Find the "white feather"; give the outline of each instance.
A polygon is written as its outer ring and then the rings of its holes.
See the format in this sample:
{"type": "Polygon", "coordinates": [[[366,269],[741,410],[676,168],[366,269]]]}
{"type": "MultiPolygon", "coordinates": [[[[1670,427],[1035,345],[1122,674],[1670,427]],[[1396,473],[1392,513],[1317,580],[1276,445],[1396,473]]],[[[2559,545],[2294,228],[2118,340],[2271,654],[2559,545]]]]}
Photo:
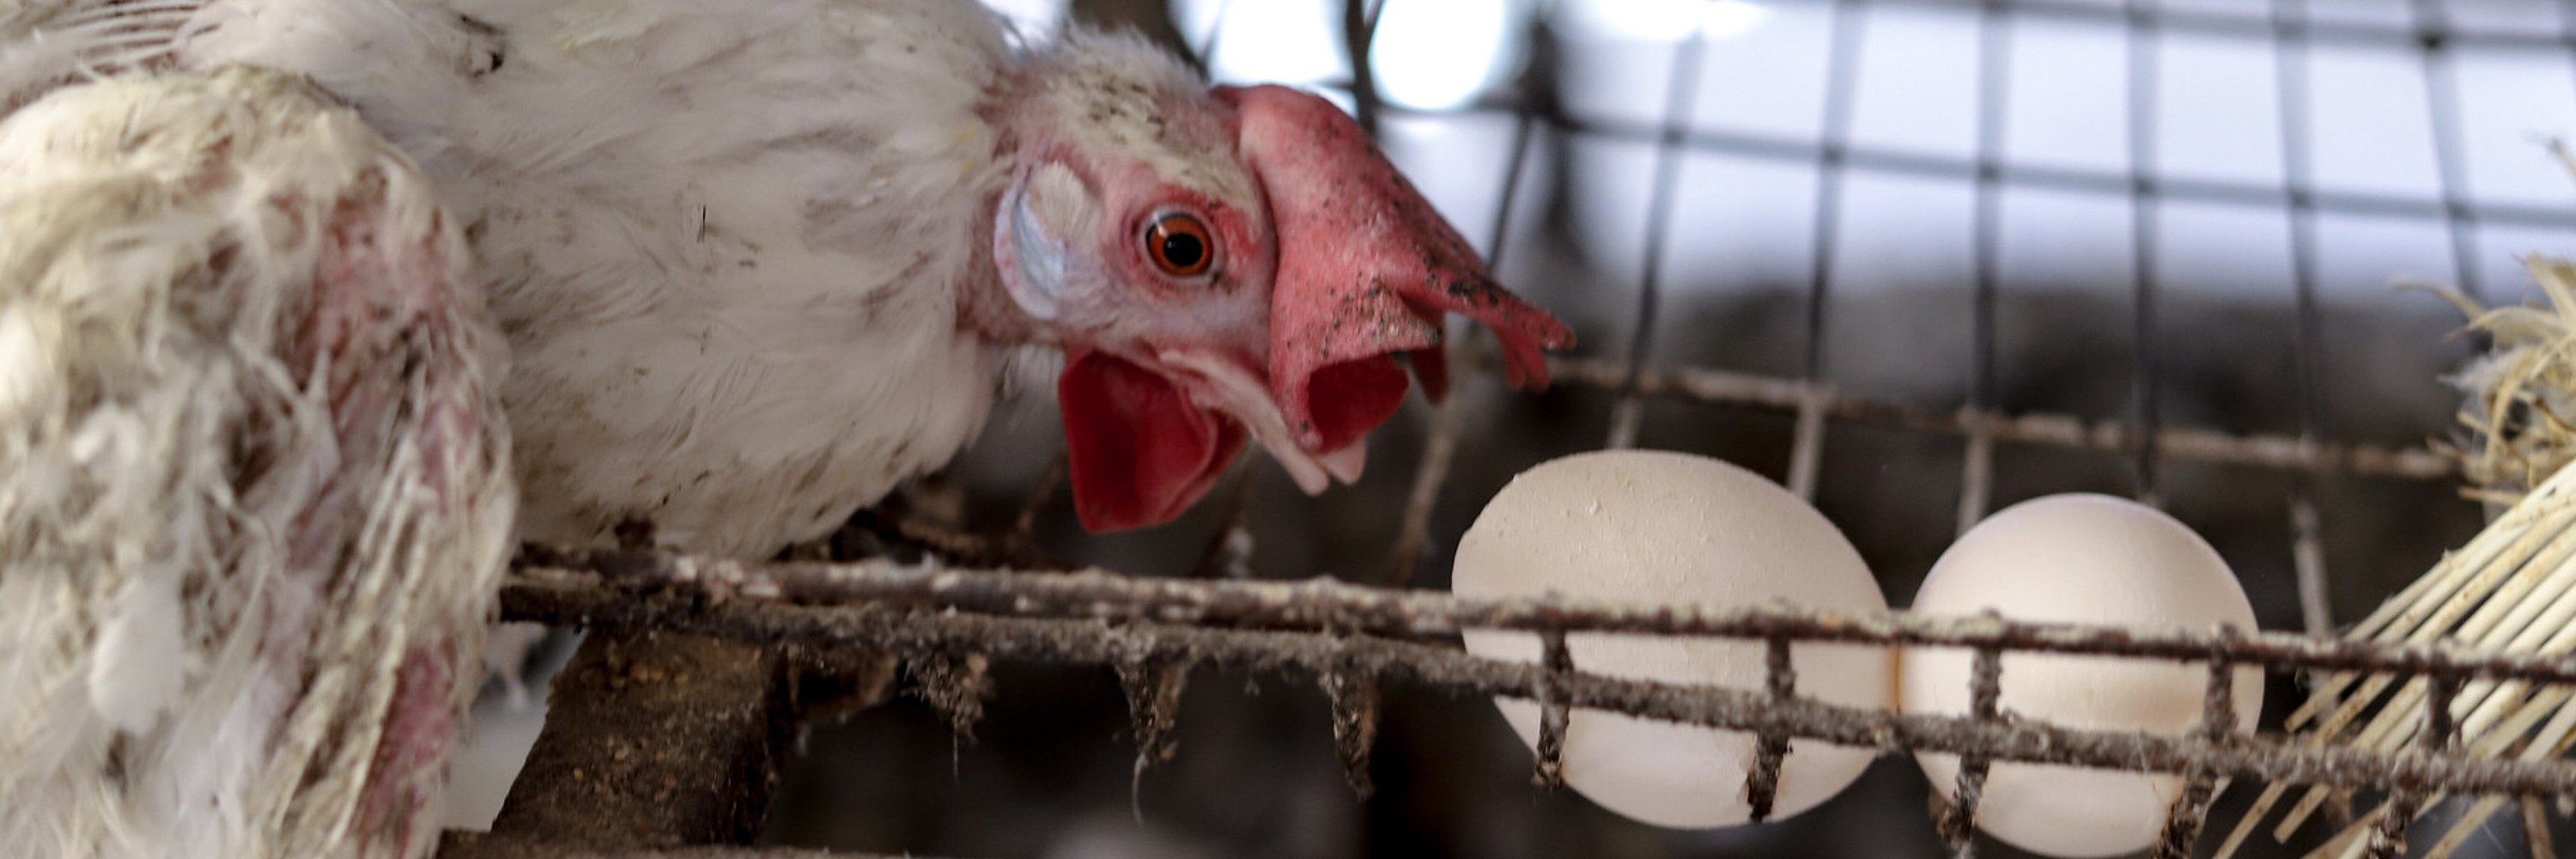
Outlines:
{"type": "Polygon", "coordinates": [[[166,570],[128,580],[99,626],[88,682],[92,707],[121,730],[131,733],[145,733],[180,698],[193,658],[180,632],[186,627],[178,589],[183,577],[166,570]]]}
{"type": "Polygon", "coordinates": [[[945,464],[982,426],[1000,355],[959,320],[959,294],[980,263],[975,228],[1006,175],[992,157],[996,135],[975,110],[1008,57],[996,19],[974,3],[925,0],[774,0],[726,5],[682,0],[578,0],[554,5],[490,0],[217,0],[191,27],[180,56],[189,68],[248,62],[311,74],[424,164],[471,233],[517,362],[506,391],[528,503],[521,532],[533,540],[604,543],[629,519],[651,521],[661,542],[703,552],[758,555],[821,534],[906,479],[945,464]]]}

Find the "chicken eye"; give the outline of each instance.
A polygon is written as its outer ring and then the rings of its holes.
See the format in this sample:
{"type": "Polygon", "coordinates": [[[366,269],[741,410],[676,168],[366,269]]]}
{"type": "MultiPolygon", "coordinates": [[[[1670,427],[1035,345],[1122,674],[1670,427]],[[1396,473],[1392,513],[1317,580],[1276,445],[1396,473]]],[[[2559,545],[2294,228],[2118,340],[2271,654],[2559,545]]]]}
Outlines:
{"type": "Polygon", "coordinates": [[[1152,222],[1145,232],[1144,241],[1147,254],[1164,273],[1180,277],[1194,276],[1204,272],[1210,267],[1214,254],[1205,225],[1195,217],[1184,214],[1169,214],[1161,217],[1152,222]]]}

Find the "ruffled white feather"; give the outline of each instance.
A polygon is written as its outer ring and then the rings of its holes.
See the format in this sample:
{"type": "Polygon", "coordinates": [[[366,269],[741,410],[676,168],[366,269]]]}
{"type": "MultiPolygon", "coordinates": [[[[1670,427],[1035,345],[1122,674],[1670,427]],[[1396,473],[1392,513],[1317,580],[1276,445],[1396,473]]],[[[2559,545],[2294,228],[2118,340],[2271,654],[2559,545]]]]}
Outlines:
{"type": "Polygon", "coordinates": [[[628,521],[650,522],[660,543],[708,553],[757,556],[824,533],[904,480],[943,465],[979,430],[991,402],[1000,353],[961,324],[958,299],[982,260],[975,229],[1007,174],[995,160],[996,133],[976,111],[1008,57],[999,25],[985,8],[953,0],[785,0],[716,4],[687,0],[369,0],[215,0],[187,30],[181,66],[244,62],[309,73],[422,163],[471,233],[519,364],[506,389],[527,500],[522,534],[554,543],[608,543],[628,521]]]}
{"type": "Polygon", "coordinates": [[[0,776],[0,846],[50,857],[423,856],[436,836],[439,766],[476,681],[481,632],[507,551],[515,498],[493,382],[507,365],[461,235],[410,161],[357,118],[293,76],[226,68],[203,75],[122,74],[53,91],[0,122],[0,558],[0,776]]]}

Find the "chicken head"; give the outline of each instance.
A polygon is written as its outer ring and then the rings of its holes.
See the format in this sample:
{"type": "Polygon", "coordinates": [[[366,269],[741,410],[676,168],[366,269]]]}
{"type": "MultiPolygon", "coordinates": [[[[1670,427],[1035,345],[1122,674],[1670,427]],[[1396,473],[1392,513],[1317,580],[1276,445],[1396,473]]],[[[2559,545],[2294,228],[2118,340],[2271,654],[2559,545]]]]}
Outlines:
{"type": "Polygon", "coordinates": [[[1514,386],[1541,387],[1548,381],[1542,350],[1568,348],[1574,339],[1563,323],[1499,286],[1475,252],[1340,109],[1318,95],[1279,86],[1205,88],[1169,56],[1121,36],[1081,35],[1054,62],[1025,70],[995,107],[1014,172],[993,208],[992,245],[999,283],[1027,327],[1023,339],[1058,344],[1067,356],[1056,390],[1068,440],[1071,481],[1080,520],[1095,532],[1147,527],[1173,520],[1206,493],[1249,440],[1257,440],[1309,494],[1359,478],[1365,458],[1364,437],[1399,408],[1409,383],[1394,356],[1404,352],[1430,398],[1445,394],[1441,319],[1448,312],[1463,313],[1497,332],[1514,386]]]}

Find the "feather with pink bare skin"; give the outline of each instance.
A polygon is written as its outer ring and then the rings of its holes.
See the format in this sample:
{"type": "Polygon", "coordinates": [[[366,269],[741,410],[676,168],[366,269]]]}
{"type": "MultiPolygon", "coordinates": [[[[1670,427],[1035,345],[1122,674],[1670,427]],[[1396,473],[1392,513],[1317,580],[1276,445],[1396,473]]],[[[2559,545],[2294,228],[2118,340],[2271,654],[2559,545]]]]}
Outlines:
{"type": "Polygon", "coordinates": [[[480,641],[507,552],[516,497],[494,383],[508,364],[460,232],[401,153],[300,78],[229,68],[204,75],[117,77],[55,90],[0,121],[0,557],[0,763],[0,846],[67,859],[427,856],[436,841],[444,761],[479,679],[480,641]]]}

